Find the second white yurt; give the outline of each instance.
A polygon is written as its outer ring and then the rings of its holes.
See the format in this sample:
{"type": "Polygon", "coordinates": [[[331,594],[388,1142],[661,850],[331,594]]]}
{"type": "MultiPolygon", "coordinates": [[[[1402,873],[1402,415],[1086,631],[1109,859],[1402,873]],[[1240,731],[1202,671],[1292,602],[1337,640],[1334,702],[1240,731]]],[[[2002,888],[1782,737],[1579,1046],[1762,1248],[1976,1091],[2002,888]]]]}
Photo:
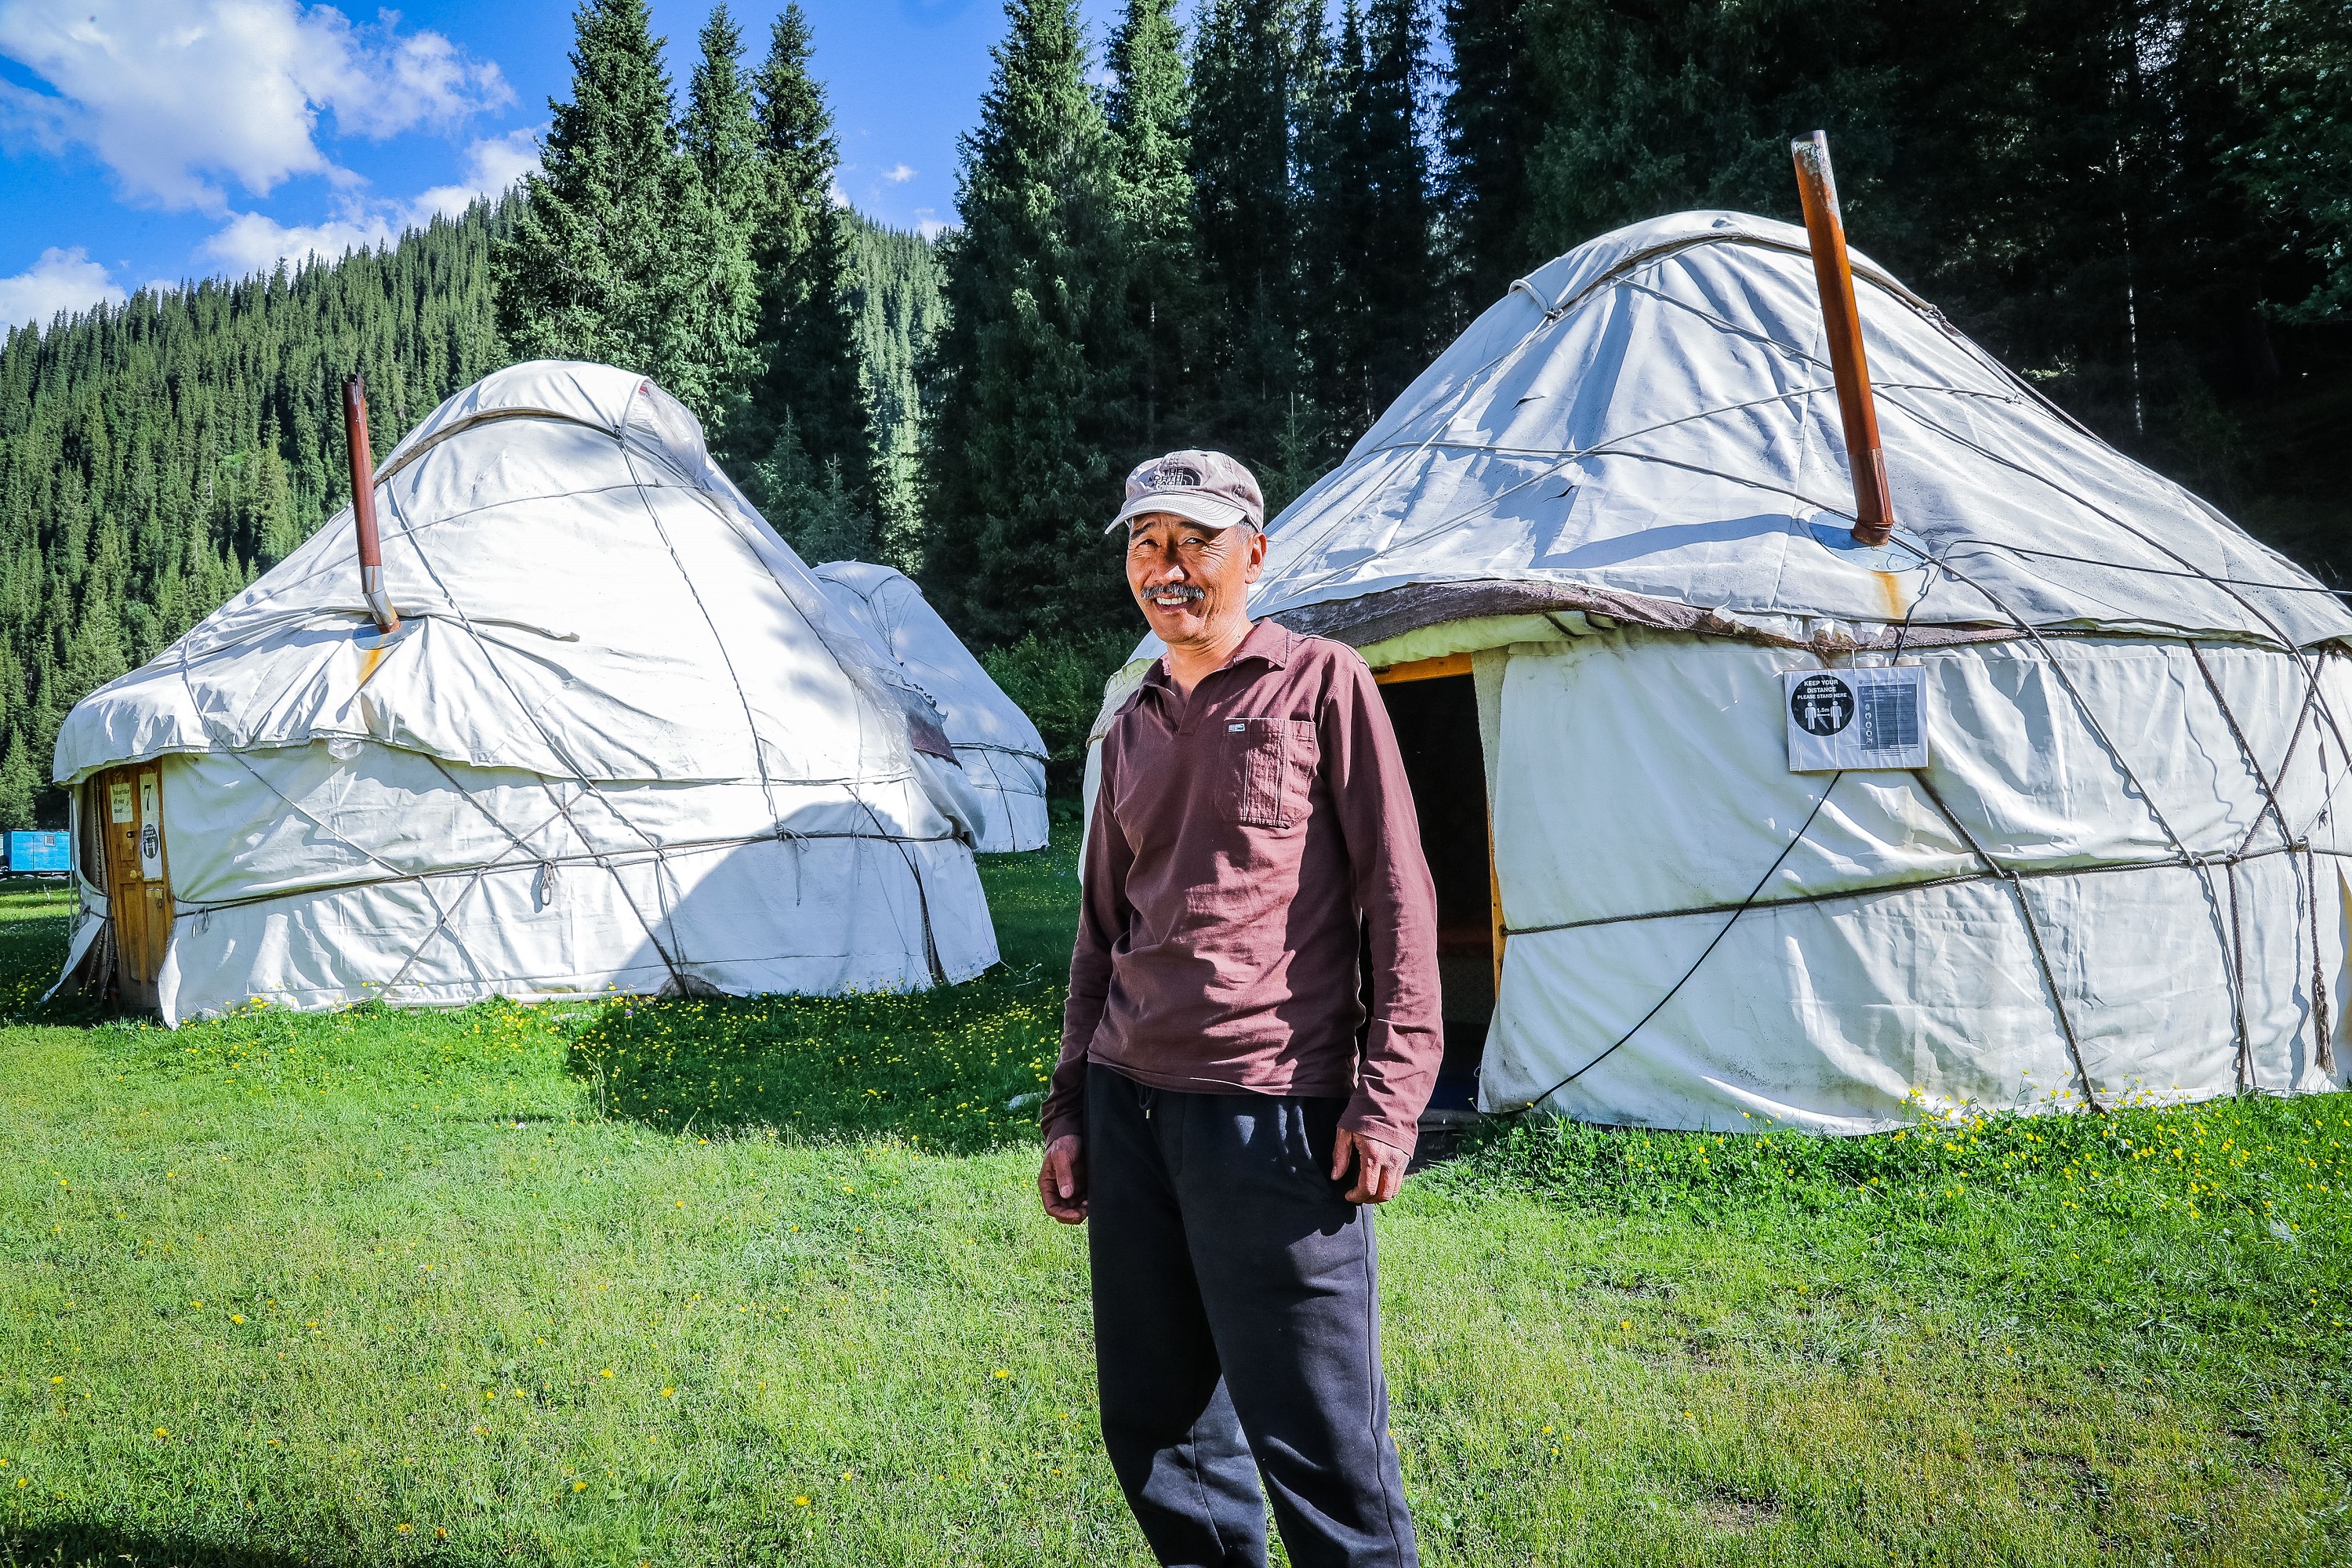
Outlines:
{"type": "Polygon", "coordinates": [[[176,1021],[259,999],[299,1007],[604,993],[819,993],[925,986],[974,976],[997,956],[970,842],[978,810],[926,703],[711,462],[694,416],[649,381],[604,365],[539,361],[499,372],[451,398],[412,431],[373,476],[382,566],[365,581],[349,511],[152,661],[77,704],[60,731],[53,776],[70,790],[84,909],[67,969],[176,1021]]]}
{"type": "Polygon", "coordinates": [[[1852,261],[1897,527],[1885,545],[1857,543],[1853,487],[1806,230],[1735,213],[1664,217],[1599,237],[1517,282],[1402,395],[1339,465],[1276,519],[1253,613],[1357,646],[1381,679],[1412,776],[1440,895],[1450,1089],[1490,1113],[1537,1108],[1603,1123],[1859,1132],[1960,1106],[2042,1108],[2325,1089],[2343,1084],[2352,828],[2337,813],[2352,753],[2351,617],[2328,590],[2198,499],[2090,436],[1864,257],[1852,261]]]}
{"type": "Polygon", "coordinates": [[[854,617],[936,707],[945,734],[978,801],[975,848],[992,853],[1044,847],[1048,835],[1045,774],[1046,746],[1034,722],[1002,689],[904,574],[887,566],[854,561],[838,561],[814,567],[814,574],[845,614],[854,617]]]}

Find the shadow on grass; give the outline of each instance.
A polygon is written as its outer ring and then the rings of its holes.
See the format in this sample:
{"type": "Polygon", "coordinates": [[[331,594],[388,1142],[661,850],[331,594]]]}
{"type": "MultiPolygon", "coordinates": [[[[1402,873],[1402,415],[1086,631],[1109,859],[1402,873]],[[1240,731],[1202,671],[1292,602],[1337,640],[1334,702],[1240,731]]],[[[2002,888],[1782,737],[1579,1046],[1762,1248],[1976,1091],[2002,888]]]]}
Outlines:
{"type": "Polygon", "coordinates": [[[50,884],[33,884],[29,879],[13,879],[0,885],[0,1020],[16,1023],[81,1026],[119,1016],[121,1009],[75,996],[45,1003],[39,999],[58,980],[71,936],[75,902],[71,893],[50,884]]]}
{"type": "Polygon", "coordinates": [[[295,1568],[296,1563],[316,1565],[334,1561],[310,1552],[298,1555],[244,1542],[220,1542],[128,1531],[89,1522],[71,1522],[0,1533],[0,1568],[295,1568]]]}
{"type": "Polygon", "coordinates": [[[978,980],[929,993],[820,998],[776,996],[616,1003],[572,1040],[567,1066],[590,1087],[603,1115],[637,1120],[669,1132],[774,1130],[781,1134],[821,1138],[894,1138],[944,1152],[968,1152],[1034,1136],[1037,1100],[1059,1045],[1061,976],[1001,967],[978,980]]]}
{"type": "MultiPolygon", "coordinates": [[[[1058,1047],[1060,1012],[1076,913],[1075,827],[1066,806],[1051,849],[980,858],[1003,962],[976,981],[924,993],[824,998],[771,996],[682,1000],[622,999],[572,1010],[531,1009],[567,1038],[566,1068],[591,1089],[603,1114],[638,1121],[670,1132],[774,1131],[782,1136],[900,1140],[960,1153],[1034,1138],[1037,1102],[1058,1047]]],[[[89,1027],[124,1015],[120,1008],[79,999],[37,1001],[57,977],[70,934],[70,900],[17,889],[0,889],[0,1016],[10,1022],[89,1027]]],[[[384,1020],[399,1032],[399,1010],[368,1006],[345,1016],[384,1020]]],[[[273,1015],[267,1028],[294,1026],[273,1015]]]]}
{"type": "Polygon", "coordinates": [[[894,1137],[944,1152],[966,1152],[1034,1138],[1038,1101],[1058,1050],[1061,1007],[1076,910],[1075,805],[1059,802],[1053,847],[1027,854],[982,856],[981,868],[1003,962],[978,980],[924,993],[824,998],[779,996],[623,1002],[608,1006],[571,1042],[567,1067],[590,1086],[604,1114],[636,1120],[671,1132],[774,1130],[783,1136],[865,1139],[894,1137]]]}

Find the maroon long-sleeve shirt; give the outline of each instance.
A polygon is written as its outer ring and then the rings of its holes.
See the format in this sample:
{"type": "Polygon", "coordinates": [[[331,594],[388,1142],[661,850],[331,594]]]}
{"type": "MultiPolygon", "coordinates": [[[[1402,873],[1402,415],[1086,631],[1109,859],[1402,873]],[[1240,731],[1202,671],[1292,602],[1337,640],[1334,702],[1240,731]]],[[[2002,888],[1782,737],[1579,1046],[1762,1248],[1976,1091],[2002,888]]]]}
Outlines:
{"type": "Polygon", "coordinates": [[[1156,664],[1102,740],[1100,778],[1083,868],[1082,906],[1059,1058],[1041,1116],[1046,1139],[1083,1131],[1085,1067],[1089,1060],[1167,1090],[1348,1098],[1340,1126],[1410,1152],[1443,1053],[1433,885],[1422,851],[1413,802],[1384,705],[1366,664],[1351,648],[1260,621],[1225,664],[1184,695],[1156,664]],[[1369,936],[1372,1002],[1369,1030],[1359,989],[1361,937],[1369,936]]]}

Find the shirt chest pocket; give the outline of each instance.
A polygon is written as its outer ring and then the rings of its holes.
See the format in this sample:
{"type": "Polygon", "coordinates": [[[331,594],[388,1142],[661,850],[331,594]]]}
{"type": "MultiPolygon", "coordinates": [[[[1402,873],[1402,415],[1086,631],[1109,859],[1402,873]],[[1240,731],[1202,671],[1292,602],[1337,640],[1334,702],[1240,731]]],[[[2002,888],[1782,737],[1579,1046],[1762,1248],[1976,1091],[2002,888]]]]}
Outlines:
{"type": "Polygon", "coordinates": [[[1237,821],[1244,826],[1279,829],[1290,828],[1304,820],[1320,753],[1315,727],[1311,721],[1246,717],[1223,721],[1219,728],[1233,763],[1231,773],[1236,785],[1237,821]]]}

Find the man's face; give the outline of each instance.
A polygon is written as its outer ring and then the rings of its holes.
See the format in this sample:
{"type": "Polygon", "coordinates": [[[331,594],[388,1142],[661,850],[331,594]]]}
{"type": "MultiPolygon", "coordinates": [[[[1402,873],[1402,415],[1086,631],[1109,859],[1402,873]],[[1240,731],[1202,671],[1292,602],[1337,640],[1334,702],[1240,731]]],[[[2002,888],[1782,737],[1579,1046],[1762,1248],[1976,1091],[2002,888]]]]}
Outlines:
{"type": "Polygon", "coordinates": [[[1244,523],[1218,530],[1168,513],[1150,513],[1131,521],[1127,563],[1129,585],[1153,632],[1170,647],[1213,641],[1245,614],[1246,590],[1261,574],[1265,545],[1264,532],[1244,523]]]}

